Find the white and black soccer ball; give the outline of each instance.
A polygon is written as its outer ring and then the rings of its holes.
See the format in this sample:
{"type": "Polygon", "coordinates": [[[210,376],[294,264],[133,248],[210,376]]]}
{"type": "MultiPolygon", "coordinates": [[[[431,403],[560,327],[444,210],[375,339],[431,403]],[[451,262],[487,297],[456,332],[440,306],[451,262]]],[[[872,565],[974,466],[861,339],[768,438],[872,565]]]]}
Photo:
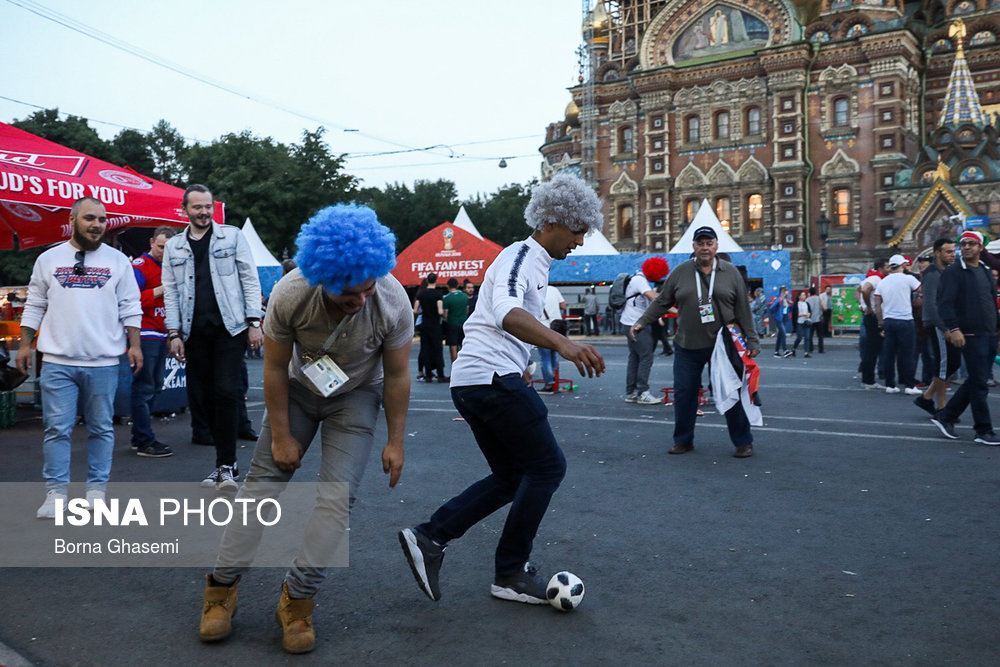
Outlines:
{"type": "Polygon", "coordinates": [[[547,597],[550,604],[555,608],[561,611],[571,611],[581,604],[585,592],[584,585],[581,579],[571,572],[563,571],[552,576],[547,586],[547,597]]]}

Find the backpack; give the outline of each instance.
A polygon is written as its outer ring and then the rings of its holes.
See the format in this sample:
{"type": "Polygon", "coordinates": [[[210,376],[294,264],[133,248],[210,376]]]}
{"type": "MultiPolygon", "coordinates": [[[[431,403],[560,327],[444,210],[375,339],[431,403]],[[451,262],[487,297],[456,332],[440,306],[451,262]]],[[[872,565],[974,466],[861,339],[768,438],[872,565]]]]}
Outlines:
{"type": "Polygon", "coordinates": [[[627,301],[626,292],[629,283],[634,274],[622,272],[617,275],[612,285],[609,295],[609,304],[613,310],[618,310],[623,309],[627,301]]]}

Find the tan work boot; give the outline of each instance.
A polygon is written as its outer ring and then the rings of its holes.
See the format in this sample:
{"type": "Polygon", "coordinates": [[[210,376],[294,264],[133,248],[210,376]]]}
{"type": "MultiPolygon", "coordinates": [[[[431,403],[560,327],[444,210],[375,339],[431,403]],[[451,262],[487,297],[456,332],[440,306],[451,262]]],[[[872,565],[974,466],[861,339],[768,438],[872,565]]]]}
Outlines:
{"type": "Polygon", "coordinates": [[[206,586],[203,593],[204,605],[200,625],[199,636],[202,641],[207,642],[219,641],[229,636],[232,628],[231,619],[236,615],[237,609],[238,578],[229,586],[213,586],[211,576],[206,574],[206,586]]]}
{"type": "Polygon", "coordinates": [[[312,624],[312,614],[314,607],[314,602],[313,598],[299,599],[292,599],[288,593],[287,586],[283,581],[282,588],[282,593],[276,613],[276,618],[283,629],[283,647],[287,652],[295,654],[304,653],[314,650],[315,636],[312,624]]]}

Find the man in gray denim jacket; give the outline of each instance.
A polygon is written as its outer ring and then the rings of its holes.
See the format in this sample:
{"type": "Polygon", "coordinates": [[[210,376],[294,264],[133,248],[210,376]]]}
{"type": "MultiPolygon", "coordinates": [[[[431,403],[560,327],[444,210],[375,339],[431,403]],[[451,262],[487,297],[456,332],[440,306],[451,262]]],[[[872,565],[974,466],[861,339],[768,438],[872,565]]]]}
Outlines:
{"type": "Polygon", "coordinates": [[[201,411],[211,431],[216,449],[215,469],[202,481],[202,486],[234,491],[237,487],[236,441],[239,421],[241,363],[248,343],[253,350],[262,345],[261,320],[261,293],[257,270],[248,244],[239,228],[213,223],[214,206],[211,192],[204,185],[190,185],[185,192],[182,206],[191,223],[186,231],[171,238],[165,247],[162,271],[169,353],[186,365],[189,405],[192,412],[201,411]]]}

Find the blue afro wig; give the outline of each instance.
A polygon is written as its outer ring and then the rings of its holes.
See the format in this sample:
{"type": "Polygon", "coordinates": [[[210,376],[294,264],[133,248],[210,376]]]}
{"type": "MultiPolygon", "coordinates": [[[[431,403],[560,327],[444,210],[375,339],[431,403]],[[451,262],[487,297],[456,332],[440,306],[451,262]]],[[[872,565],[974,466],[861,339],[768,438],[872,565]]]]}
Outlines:
{"type": "Polygon", "coordinates": [[[320,210],[302,228],[296,240],[298,251],[294,260],[312,287],[321,284],[329,292],[339,294],[346,288],[386,275],[395,265],[395,235],[379,222],[374,211],[366,206],[354,204],[338,204],[320,210]]]}

